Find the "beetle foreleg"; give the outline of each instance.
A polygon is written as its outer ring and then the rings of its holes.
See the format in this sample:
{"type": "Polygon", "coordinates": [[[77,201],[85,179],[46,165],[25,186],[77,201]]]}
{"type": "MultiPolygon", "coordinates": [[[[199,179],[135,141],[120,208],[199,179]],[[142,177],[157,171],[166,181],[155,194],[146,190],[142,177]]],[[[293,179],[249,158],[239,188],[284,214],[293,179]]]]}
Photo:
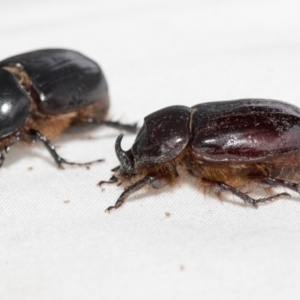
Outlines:
{"type": "Polygon", "coordinates": [[[216,182],[216,183],[222,190],[226,190],[229,191],[235,195],[240,198],[246,203],[248,203],[256,207],[258,203],[263,203],[269,201],[271,201],[279,197],[284,196],[291,196],[287,193],[280,193],[269,197],[263,198],[255,199],[242,192],[234,187],[222,182],[216,182]]]}
{"type": "Polygon", "coordinates": [[[118,178],[113,175],[109,180],[104,181],[100,181],[98,184],[99,188],[100,186],[101,188],[102,184],[110,184],[118,182],[118,178]]]}
{"type": "Polygon", "coordinates": [[[59,168],[63,168],[62,165],[64,164],[82,166],[86,166],[97,162],[101,162],[104,160],[102,159],[101,159],[85,163],[79,163],[67,161],[67,160],[59,156],[55,149],[54,145],[51,144],[50,140],[49,140],[38,131],[36,130],[31,129],[29,133],[33,138],[38,140],[42,142],[48,151],[49,151],[55,162],[58,166],[59,168]]]}
{"type": "Polygon", "coordinates": [[[116,202],[114,206],[111,206],[106,209],[105,212],[109,212],[113,209],[116,209],[122,206],[125,201],[130,195],[143,187],[148,184],[151,184],[152,181],[156,179],[155,178],[151,176],[147,176],[142,179],[131,185],[125,188],[124,192],[122,193],[116,202]]]}

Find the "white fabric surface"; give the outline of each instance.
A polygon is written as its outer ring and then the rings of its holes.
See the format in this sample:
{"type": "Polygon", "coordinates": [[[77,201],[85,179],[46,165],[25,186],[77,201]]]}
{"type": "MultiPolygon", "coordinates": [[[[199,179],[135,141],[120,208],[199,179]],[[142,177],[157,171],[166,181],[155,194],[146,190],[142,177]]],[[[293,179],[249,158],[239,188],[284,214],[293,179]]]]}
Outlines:
{"type": "MultiPolygon", "coordinates": [[[[165,188],[160,192],[145,190],[130,198],[123,208],[106,215],[104,210],[115,202],[122,191],[122,187],[106,186],[104,192],[96,185],[98,181],[108,179],[111,175],[110,170],[118,164],[114,151],[114,142],[119,132],[104,127],[93,131],[63,136],[53,141],[63,157],[78,161],[105,158],[105,162],[89,169],[68,167],[59,171],[42,145],[27,146],[19,145],[11,149],[0,172],[0,300],[39,299],[90,299],[299,299],[300,253],[300,195],[254,209],[245,206],[232,196],[227,195],[228,201],[220,202],[216,197],[205,195],[187,178],[176,188],[165,188]]],[[[108,79],[112,103],[110,113],[111,119],[142,124],[143,116],[168,105],[181,104],[189,106],[203,102],[251,97],[278,99],[300,105],[300,34],[299,1],[196,1],[162,0],[142,1],[126,0],[80,1],[7,1],[1,4],[0,32],[1,40],[0,59],[34,49],[60,47],[78,50],[100,63],[108,79]]],[[[134,139],[134,135],[125,134],[123,148],[128,150],[134,139]]]]}

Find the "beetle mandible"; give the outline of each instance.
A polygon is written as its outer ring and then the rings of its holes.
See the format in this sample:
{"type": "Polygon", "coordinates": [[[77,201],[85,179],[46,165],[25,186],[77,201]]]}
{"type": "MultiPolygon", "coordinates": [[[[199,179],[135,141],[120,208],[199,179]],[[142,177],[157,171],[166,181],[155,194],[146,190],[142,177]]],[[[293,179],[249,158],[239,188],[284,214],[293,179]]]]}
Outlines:
{"type": "Polygon", "coordinates": [[[50,153],[59,167],[63,164],[80,165],[86,165],[91,163],[76,163],[68,161],[58,155],[54,147],[49,140],[71,127],[77,127],[89,124],[105,125],[123,129],[134,132],[137,124],[129,125],[105,120],[109,106],[108,85],[102,70],[96,62],[75,51],[63,49],[43,49],[14,56],[0,62],[0,167],[4,160],[3,151],[8,151],[9,147],[18,141],[32,142],[41,141],[50,153]]]}
{"type": "Polygon", "coordinates": [[[186,170],[190,175],[196,177],[199,183],[207,182],[233,194],[240,198],[245,202],[255,206],[259,203],[270,201],[281,196],[287,196],[287,193],[281,193],[268,197],[254,199],[240,189],[249,183],[254,182],[272,187],[277,186],[282,186],[300,193],[300,109],[292,105],[277,100],[257,99],[242,99],[240,100],[210,102],[196,105],[192,107],[180,106],[171,106],[152,113],[146,117],[133,145],[130,150],[124,151],[121,147],[122,134],[116,139],[115,148],[120,165],[112,170],[114,174],[109,181],[103,181],[99,183],[131,183],[125,189],[113,206],[108,207],[107,211],[119,208],[124,202],[128,196],[147,185],[153,188],[160,188],[168,184],[172,185],[179,179],[180,169],[186,170]]]}

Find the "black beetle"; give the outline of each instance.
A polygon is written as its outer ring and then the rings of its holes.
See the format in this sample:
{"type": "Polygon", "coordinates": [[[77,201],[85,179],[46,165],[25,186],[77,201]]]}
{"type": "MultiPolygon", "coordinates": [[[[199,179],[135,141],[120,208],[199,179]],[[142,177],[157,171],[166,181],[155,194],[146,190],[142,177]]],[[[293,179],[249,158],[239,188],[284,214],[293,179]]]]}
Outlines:
{"type": "Polygon", "coordinates": [[[4,159],[3,150],[7,152],[10,146],[18,141],[32,142],[41,140],[53,157],[58,166],[65,164],[85,165],[90,163],[76,163],[70,162],[60,157],[48,139],[55,137],[70,127],[76,127],[88,124],[103,124],[114,127],[118,127],[130,131],[135,131],[137,125],[124,125],[117,122],[104,121],[109,107],[108,85],[102,71],[97,63],[77,52],[64,49],[46,49],[26,53],[11,57],[0,62],[0,162],[0,166],[4,159]]]}
{"type": "Polygon", "coordinates": [[[118,208],[122,205],[128,196],[146,185],[156,188],[177,182],[180,170],[185,170],[191,175],[197,178],[200,185],[204,183],[218,186],[220,190],[229,191],[253,206],[288,194],[282,193],[263,198],[253,199],[240,189],[253,182],[271,187],[282,186],[300,193],[300,109],[286,103],[274,100],[258,99],[242,99],[240,100],[213,102],[196,105],[191,108],[184,106],[171,106],[152,113],[145,118],[144,124],[137,136],[132,148],[127,151],[123,151],[120,145],[123,135],[118,136],[115,145],[116,153],[121,165],[112,170],[114,174],[109,181],[103,181],[98,184],[116,182],[129,184],[113,206],[108,207],[107,211],[118,208]]]}

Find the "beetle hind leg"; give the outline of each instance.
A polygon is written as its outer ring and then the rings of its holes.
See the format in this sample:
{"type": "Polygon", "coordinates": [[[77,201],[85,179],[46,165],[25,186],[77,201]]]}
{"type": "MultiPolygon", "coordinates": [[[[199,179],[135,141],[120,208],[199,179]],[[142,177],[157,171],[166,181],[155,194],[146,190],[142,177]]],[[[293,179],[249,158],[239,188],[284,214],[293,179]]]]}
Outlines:
{"type": "Polygon", "coordinates": [[[112,128],[121,130],[126,131],[132,133],[136,133],[138,129],[137,124],[138,123],[128,124],[124,124],[117,121],[99,120],[93,118],[89,118],[85,120],[86,123],[91,124],[100,125],[104,125],[112,128]]]}
{"type": "Polygon", "coordinates": [[[300,193],[300,184],[299,184],[284,180],[270,177],[266,177],[266,178],[261,179],[261,182],[266,183],[271,186],[281,186],[287,188],[296,192],[300,193]]]}
{"type": "MultiPolygon", "coordinates": [[[[38,140],[42,142],[53,158],[55,162],[58,166],[59,168],[63,168],[62,164],[81,166],[87,166],[97,162],[101,162],[104,160],[102,159],[84,163],[71,162],[65,159],[58,155],[54,146],[46,137],[42,135],[39,131],[31,129],[29,132],[30,136],[34,139],[32,140],[38,140]]],[[[1,162],[1,158],[0,156],[0,160],[1,162]]]]}
{"type": "Polygon", "coordinates": [[[241,199],[246,203],[248,203],[255,207],[257,207],[258,203],[264,203],[270,201],[272,201],[280,197],[285,196],[291,196],[287,193],[281,193],[268,197],[261,198],[255,199],[249,196],[245,193],[239,190],[238,189],[227,184],[222,182],[216,182],[217,185],[223,190],[229,191],[233,194],[241,199]]]}

